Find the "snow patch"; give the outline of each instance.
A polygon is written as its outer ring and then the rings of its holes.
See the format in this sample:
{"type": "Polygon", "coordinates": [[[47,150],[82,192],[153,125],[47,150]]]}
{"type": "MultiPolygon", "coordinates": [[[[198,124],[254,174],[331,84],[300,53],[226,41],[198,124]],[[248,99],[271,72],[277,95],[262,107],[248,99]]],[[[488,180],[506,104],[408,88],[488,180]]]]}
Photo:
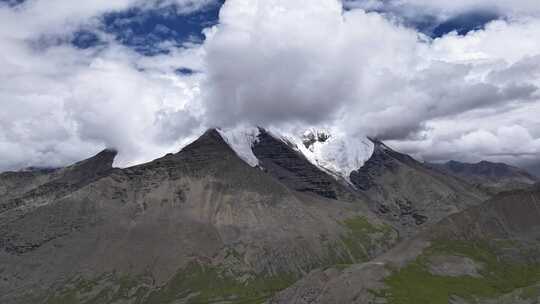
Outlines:
{"type": "MultiPolygon", "coordinates": [[[[343,179],[350,183],[350,174],[355,171],[361,168],[364,164],[373,154],[375,147],[372,141],[365,137],[347,137],[343,133],[332,131],[310,129],[300,136],[288,134],[284,134],[274,130],[266,130],[270,135],[290,146],[306,157],[305,158],[320,169],[332,175],[338,179],[343,179]]],[[[260,130],[256,127],[239,127],[232,129],[217,129],[217,130],[226,143],[233,149],[238,156],[248,164],[253,167],[259,166],[259,161],[254,154],[252,149],[255,143],[259,141],[260,130]]]]}
{"type": "Polygon", "coordinates": [[[258,141],[258,137],[260,133],[259,129],[255,127],[250,128],[238,128],[225,130],[221,129],[217,129],[218,132],[223,139],[235,152],[238,156],[248,164],[253,167],[257,167],[259,165],[259,161],[254,154],[252,150],[253,145],[258,141]]]}
{"type": "Polygon", "coordinates": [[[343,134],[338,132],[330,132],[323,130],[309,130],[300,137],[296,136],[286,136],[285,139],[292,143],[294,148],[300,152],[313,164],[325,171],[339,178],[342,178],[349,182],[351,173],[361,168],[365,163],[373,154],[375,147],[373,143],[367,137],[347,137],[343,134]]]}

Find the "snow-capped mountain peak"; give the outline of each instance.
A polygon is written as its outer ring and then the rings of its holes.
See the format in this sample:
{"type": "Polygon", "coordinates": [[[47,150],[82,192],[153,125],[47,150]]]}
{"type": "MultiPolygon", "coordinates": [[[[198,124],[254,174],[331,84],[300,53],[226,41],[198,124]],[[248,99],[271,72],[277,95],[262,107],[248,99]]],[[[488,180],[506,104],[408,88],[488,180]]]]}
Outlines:
{"type": "MultiPolygon", "coordinates": [[[[348,137],[339,132],[333,132],[326,130],[310,129],[298,136],[293,134],[281,133],[275,130],[271,130],[267,131],[268,134],[290,146],[304,156],[308,161],[322,170],[332,175],[338,179],[343,179],[349,182],[349,177],[352,172],[361,168],[364,164],[371,156],[374,150],[374,143],[365,137],[348,137]]],[[[248,164],[253,167],[260,166],[260,163],[253,151],[253,147],[258,142],[261,131],[259,127],[241,127],[243,128],[225,129],[217,129],[217,130],[226,143],[234,150],[236,154],[248,164]]]]}
{"type": "Polygon", "coordinates": [[[331,132],[327,130],[312,130],[307,131],[300,137],[288,136],[287,138],[295,144],[297,150],[303,154],[310,162],[325,171],[335,176],[349,181],[350,174],[354,171],[362,167],[366,161],[370,158],[374,150],[374,144],[365,137],[348,137],[339,132],[331,132]]]}

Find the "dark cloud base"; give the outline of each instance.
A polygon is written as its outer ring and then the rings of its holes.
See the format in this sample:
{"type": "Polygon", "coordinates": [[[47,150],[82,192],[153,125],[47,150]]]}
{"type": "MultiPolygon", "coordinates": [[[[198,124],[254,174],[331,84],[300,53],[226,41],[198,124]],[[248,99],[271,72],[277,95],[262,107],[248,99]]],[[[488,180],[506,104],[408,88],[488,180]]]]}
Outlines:
{"type": "Polygon", "coordinates": [[[377,2],[380,4],[375,8],[366,7],[364,1],[360,0],[343,0],[344,10],[352,10],[360,8],[366,9],[369,12],[374,12],[385,15],[391,19],[396,20],[406,26],[413,28],[426,35],[432,38],[439,38],[451,32],[455,32],[459,35],[464,35],[472,31],[484,29],[485,25],[492,21],[504,18],[502,15],[493,10],[485,9],[477,9],[461,12],[448,16],[441,16],[440,12],[434,11],[429,11],[425,9],[397,1],[390,0],[377,2]]]}
{"type": "Polygon", "coordinates": [[[427,27],[418,29],[430,36],[436,38],[441,37],[451,32],[457,32],[458,35],[465,35],[471,31],[484,29],[485,25],[495,20],[501,19],[501,16],[494,12],[486,11],[473,11],[465,13],[450,18],[439,24],[435,23],[427,27]]]}

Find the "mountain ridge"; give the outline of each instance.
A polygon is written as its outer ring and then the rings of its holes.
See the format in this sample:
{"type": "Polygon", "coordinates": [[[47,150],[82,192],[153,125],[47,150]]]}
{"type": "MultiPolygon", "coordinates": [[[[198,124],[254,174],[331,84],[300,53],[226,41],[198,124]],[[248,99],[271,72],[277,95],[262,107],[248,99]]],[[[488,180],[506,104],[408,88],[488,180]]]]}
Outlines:
{"type": "Polygon", "coordinates": [[[428,166],[445,173],[455,176],[479,187],[490,193],[496,193],[502,191],[517,189],[525,189],[529,187],[540,180],[540,179],[523,169],[502,163],[489,162],[484,160],[477,163],[466,163],[455,161],[451,161],[441,164],[428,164],[428,166]]]}
{"type": "MultiPolygon", "coordinates": [[[[298,192],[259,168],[252,167],[237,156],[216,130],[210,130],[176,154],[170,154],[145,164],[123,169],[110,169],[78,188],[52,189],[50,195],[36,197],[0,214],[0,264],[2,268],[0,283],[0,302],[5,303],[25,303],[90,302],[113,303],[117,299],[150,303],[167,303],[179,300],[206,302],[210,298],[230,301],[231,297],[239,297],[244,300],[269,296],[274,292],[284,288],[312,269],[332,264],[359,262],[381,254],[397,241],[397,233],[378,219],[360,201],[342,202],[309,192],[298,192]],[[201,278],[235,287],[231,290],[215,289],[192,282],[201,278]],[[133,293],[123,294],[123,278],[128,278],[133,285],[133,293]],[[90,289],[77,289],[77,282],[88,282],[90,289]],[[97,295],[109,295],[99,301],[97,295]],[[190,295],[194,292],[198,294],[193,300],[190,295]],[[177,284],[178,279],[188,285],[177,284]],[[255,291],[246,292],[245,287],[255,291]]],[[[76,168],[86,165],[92,161],[82,161],[76,168]]],[[[104,164],[113,163],[107,159],[104,164]]]]}
{"type": "Polygon", "coordinates": [[[371,209],[389,222],[405,235],[412,235],[427,225],[435,223],[450,214],[480,203],[488,197],[485,193],[476,189],[465,182],[448,175],[443,174],[417,161],[409,155],[397,152],[378,140],[371,138],[375,144],[374,152],[370,159],[360,168],[352,173],[351,180],[357,187],[371,199],[371,209]]]}
{"type": "MultiPolygon", "coordinates": [[[[0,175],[0,185],[12,185],[0,195],[0,243],[0,302],[9,304],[30,303],[54,304],[58,303],[105,304],[132,303],[144,304],[163,303],[259,303],[300,280],[312,278],[308,273],[324,268],[338,276],[346,265],[362,265],[373,270],[374,279],[380,274],[377,259],[409,239],[426,233],[439,221],[479,205],[488,196],[461,180],[435,170],[377,141],[373,142],[373,153],[346,181],[341,174],[332,174],[298,147],[297,141],[258,127],[246,137],[236,132],[235,139],[222,130],[211,129],[176,153],[163,156],[150,162],[126,168],[112,168],[116,151],[105,150],[88,159],[51,172],[23,172],[0,175]],[[6,183],[5,176],[24,176],[18,179],[6,183]]],[[[336,143],[339,149],[330,151],[353,151],[341,163],[354,163],[358,151],[361,157],[369,146],[342,150],[341,139],[332,142],[323,135],[323,144],[336,143]]],[[[415,258],[416,251],[408,254],[415,258]]]]}

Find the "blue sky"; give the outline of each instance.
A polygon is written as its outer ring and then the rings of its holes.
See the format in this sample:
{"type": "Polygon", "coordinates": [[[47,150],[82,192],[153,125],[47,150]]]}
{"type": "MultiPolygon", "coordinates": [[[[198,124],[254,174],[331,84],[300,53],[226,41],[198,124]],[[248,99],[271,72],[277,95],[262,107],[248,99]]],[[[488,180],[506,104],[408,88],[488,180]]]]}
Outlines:
{"type": "Polygon", "coordinates": [[[130,48],[143,55],[150,56],[167,53],[170,45],[180,47],[186,44],[201,44],[204,40],[203,30],[218,23],[219,11],[223,3],[219,0],[201,10],[186,14],[178,11],[174,4],[162,7],[150,8],[132,7],[125,10],[107,13],[98,17],[99,26],[94,26],[80,29],[74,33],[70,43],[80,48],[100,47],[104,42],[100,37],[100,32],[113,35],[116,41],[130,48]],[[167,42],[166,46],[162,45],[167,42]]]}
{"type": "MultiPolygon", "coordinates": [[[[192,44],[202,43],[205,38],[202,30],[219,23],[219,11],[225,0],[218,0],[200,10],[186,14],[178,12],[176,5],[168,5],[151,9],[138,7],[132,7],[126,10],[111,12],[99,16],[100,27],[87,29],[83,28],[75,32],[71,41],[74,45],[81,48],[98,47],[104,43],[99,37],[98,30],[115,36],[115,40],[147,57],[168,52],[170,44],[178,46],[185,44],[192,44]],[[161,43],[169,43],[163,47],[161,43]]],[[[501,18],[497,13],[486,10],[479,9],[462,12],[442,18],[433,12],[418,11],[411,15],[410,8],[400,7],[382,7],[378,9],[366,10],[383,14],[399,23],[417,30],[432,38],[438,38],[455,31],[460,35],[464,35],[473,30],[483,29],[484,25],[494,20],[501,18]]],[[[343,7],[348,10],[360,9],[350,5],[345,2],[343,7]]],[[[25,0],[1,0],[13,4],[20,3],[25,0]]],[[[190,72],[184,69],[178,72],[190,72]]]]}
{"type": "Polygon", "coordinates": [[[186,43],[200,43],[204,40],[203,29],[214,25],[218,23],[219,10],[222,4],[221,0],[207,7],[202,10],[187,14],[179,14],[173,5],[152,9],[144,10],[140,8],[132,8],[125,11],[110,13],[102,16],[103,28],[105,32],[113,34],[119,42],[145,55],[152,55],[167,51],[157,45],[163,42],[170,42],[180,46],[186,43]]]}

